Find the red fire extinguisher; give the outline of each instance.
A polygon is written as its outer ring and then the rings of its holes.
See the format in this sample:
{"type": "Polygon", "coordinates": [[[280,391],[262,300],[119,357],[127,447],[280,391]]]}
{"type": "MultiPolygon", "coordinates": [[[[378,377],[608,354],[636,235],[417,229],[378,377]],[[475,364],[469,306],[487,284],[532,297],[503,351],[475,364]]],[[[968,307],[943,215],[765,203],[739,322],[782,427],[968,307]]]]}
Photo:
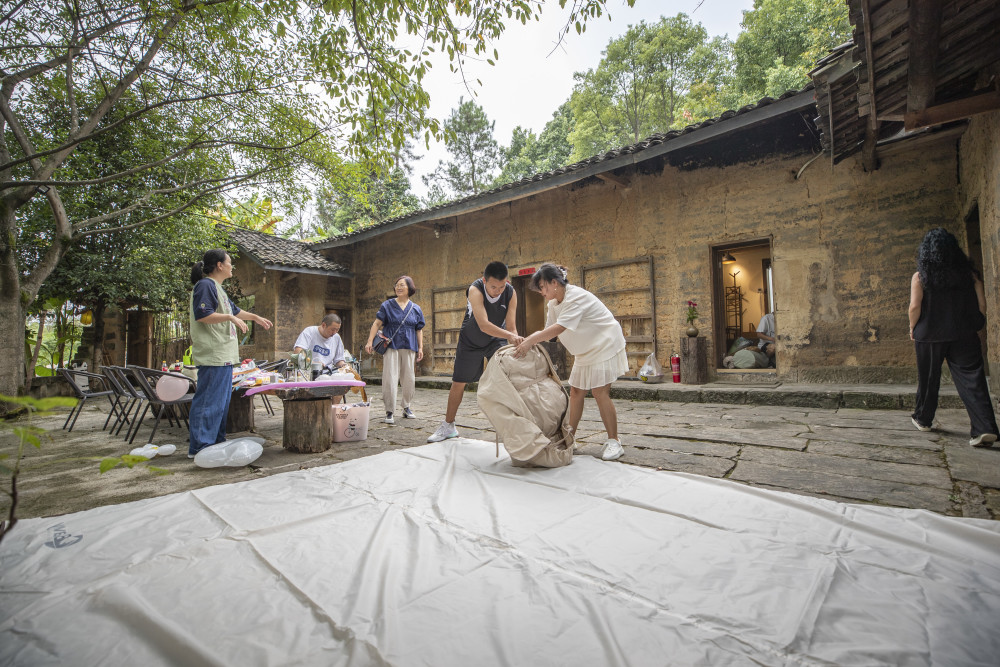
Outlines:
{"type": "Polygon", "coordinates": [[[670,360],[670,364],[674,383],[679,383],[681,379],[680,370],[680,357],[676,353],[671,355],[670,360]]]}

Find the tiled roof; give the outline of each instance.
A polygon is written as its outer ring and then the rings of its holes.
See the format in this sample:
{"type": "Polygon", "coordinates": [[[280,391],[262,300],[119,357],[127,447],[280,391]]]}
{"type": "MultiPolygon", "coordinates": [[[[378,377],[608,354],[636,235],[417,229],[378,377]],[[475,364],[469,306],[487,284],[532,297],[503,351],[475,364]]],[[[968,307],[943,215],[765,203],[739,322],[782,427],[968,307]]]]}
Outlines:
{"type": "Polygon", "coordinates": [[[352,277],[352,273],[344,267],[329,260],[306,243],[237,227],[224,226],[223,230],[242,252],[267,269],[306,273],[312,273],[343,277],[352,277]]]}
{"type": "MultiPolygon", "coordinates": [[[[396,227],[400,223],[409,219],[426,219],[430,213],[450,209],[463,204],[489,198],[494,195],[517,189],[530,184],[554,179],[562,176],[584,171],[590,167],[631,155],[636,155],[638,160],[644,159],[643,152],[684,136],[730,120],[750,112],[799,95],[812,89],[811,83],[798,91],[789,91],[777,98],[765,97],[754,104],[748,104],[737,110],[729,110],[714,118],[676,130],[660,134],[654,134],[642,141],[590,157],[585,160],[499,186],[490,190],[385,221],[377,225],[335,237],[329,241],[321,242],[321,247],[328,247],[351,237],[362,235],[370,235],[373,230],[390,226],[396,227]]],[[[656,157],[652,154],[648,157],[656,157]]]]}

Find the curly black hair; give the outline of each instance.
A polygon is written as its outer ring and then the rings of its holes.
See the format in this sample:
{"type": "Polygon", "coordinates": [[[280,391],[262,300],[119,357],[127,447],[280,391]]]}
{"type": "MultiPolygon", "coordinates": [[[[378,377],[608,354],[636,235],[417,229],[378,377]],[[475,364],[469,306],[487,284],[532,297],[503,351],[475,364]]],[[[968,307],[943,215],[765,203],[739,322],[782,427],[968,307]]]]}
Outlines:
{"type": "Polygon", "coordinates": [[[923,286],[930,289],[941,288],[954,288],[966,286],[973,282],[973,276],[976,272],[970,259],[959,245],[955,236],[943,228],[938,227],[927,232],[918,250],[917,265],[919,276],[923,286]]]}

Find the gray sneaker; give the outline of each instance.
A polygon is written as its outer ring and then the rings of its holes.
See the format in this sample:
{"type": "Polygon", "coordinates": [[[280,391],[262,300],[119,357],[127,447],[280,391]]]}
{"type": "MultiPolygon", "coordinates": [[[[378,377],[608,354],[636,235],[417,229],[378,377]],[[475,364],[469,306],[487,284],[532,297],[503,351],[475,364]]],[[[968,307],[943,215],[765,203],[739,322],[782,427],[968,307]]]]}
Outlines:
{"type": "Polygon", "coordinates": [[[415,419],[416,417],[410,407],[405,407],[403,410],[403,414],[404,418],[409,419],[415,419]]]}
{"type": "Polygon", "coordinates": [[[384,421],[384,423],[389,424],[395,424],[393,414],[392,412],[387,412],[384,421]]]}
{"type": "Polygon", "coordinates": [[[440,442],[441,441],[460,436],[454,423],[442,422],[441,424],[433,434],[426,439],[428,443],[440,442]]]}
{"type": "Polygon", "coordinates": [[[604,444],[601,455],[601,458],[606,461],[613,461],[622,457],[624,453],[623,447],[618,439],[609,438],[604,444]]]}

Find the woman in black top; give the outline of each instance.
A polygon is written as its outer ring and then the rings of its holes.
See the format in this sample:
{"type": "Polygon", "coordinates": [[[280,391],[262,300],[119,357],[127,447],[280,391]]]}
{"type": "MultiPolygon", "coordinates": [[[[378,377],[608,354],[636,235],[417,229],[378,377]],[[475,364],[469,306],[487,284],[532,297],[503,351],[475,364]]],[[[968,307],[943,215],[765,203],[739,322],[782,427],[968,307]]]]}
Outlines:
{"type": "Polygon", "coordinates": [[[914,342],[917,360],[918,378],[916,405],[911,421],[920,431],[931,431],[937,406],[942,364],[946,359],[954,382],[969,415],[971,426],[971,446],[988,447],[998,439],[998,428],[988,389],[980,340],[977,332],[985,326],[985,299],[983,285],[969,259],[959,246],[956,237],[940,227],[927,232],[920,247],[917,260],[918,270],[912,277],[909,311],[910,337],[914,342]]]}

